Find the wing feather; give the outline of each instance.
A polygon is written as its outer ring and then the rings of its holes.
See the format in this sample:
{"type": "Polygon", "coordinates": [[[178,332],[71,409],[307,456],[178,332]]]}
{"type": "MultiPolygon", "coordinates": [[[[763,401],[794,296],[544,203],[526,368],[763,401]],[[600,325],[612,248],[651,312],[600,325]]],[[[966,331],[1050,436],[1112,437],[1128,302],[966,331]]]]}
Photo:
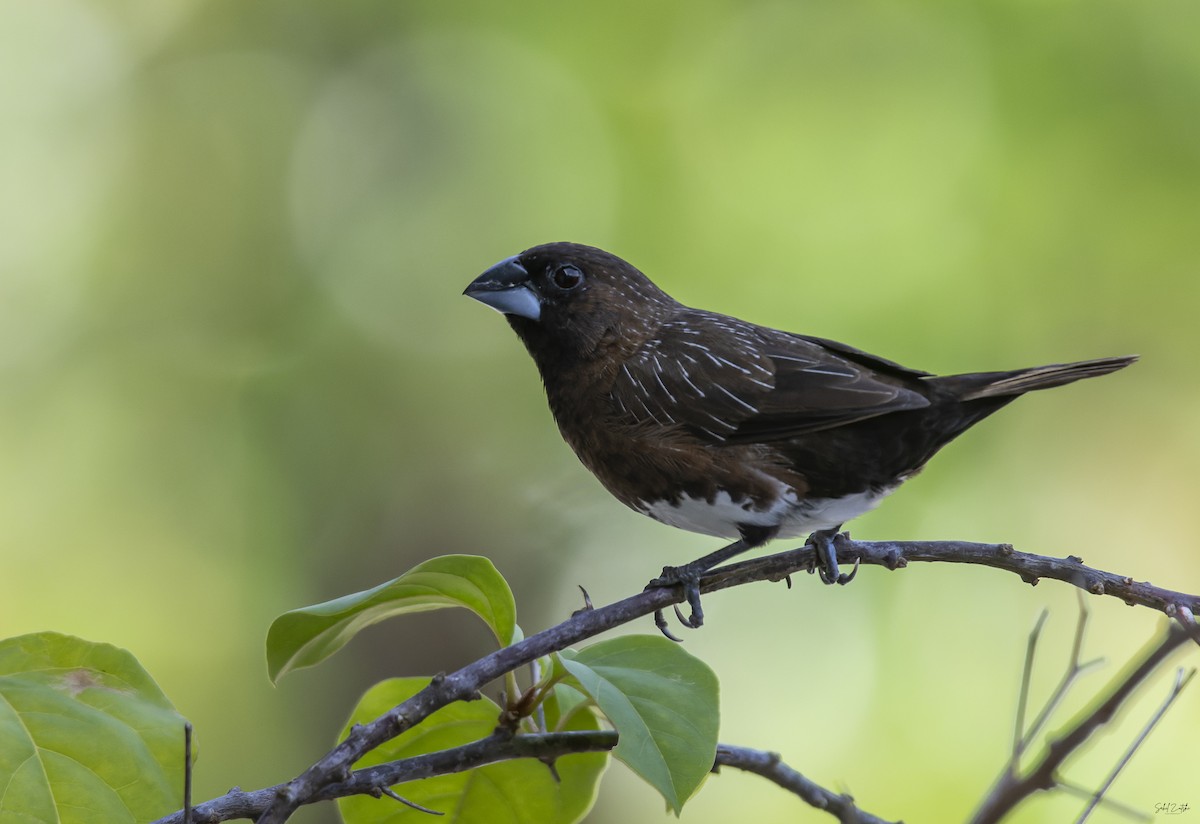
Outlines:
{"type": "Polygon", "coordinates": [[[618,369],[610,394],[613,403],[631,423],[681,428],[712,444],[782,440],[892,412],[922,408],[930,404],[918,385],[924,374],[832,341],[785,333],[714,313],[683,309],[618,369]]]}

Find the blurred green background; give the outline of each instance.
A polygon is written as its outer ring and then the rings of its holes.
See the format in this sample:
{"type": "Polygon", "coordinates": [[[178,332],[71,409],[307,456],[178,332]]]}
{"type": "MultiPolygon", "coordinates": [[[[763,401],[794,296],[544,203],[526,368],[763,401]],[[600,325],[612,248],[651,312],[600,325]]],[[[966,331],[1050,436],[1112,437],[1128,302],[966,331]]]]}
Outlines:
{"type": "MultiPolygon", "coordinates": [[[[56,629],[130,648],[199,729],[198,799],[288,779],[324,752],[362,690],[381,677],[452,670],[488,650],[487,632],[467,615],[439,613],[376,626],[325,666],[267,684],[262,640],[279,612],[374,585],[438,553],[483,552],[510,578],[527,632],[554,624],[578,605],[577,582],[600,604],[636,591],[658,570],[716,547],[623,510],[577,463],[554,429],[532,365],[503,320],[459,293],[487,265],[536,243],[568,239],[603,246],[631,260],[683,302],[844,341],[943,374],[1139,352],[1144,362],[1119,375],[1022,400],[951,447],[918,479],[852,528],[856,537],[1004,541],[1184,590],[1198,591],[1200,403],[1200,9],[1193,0],[1062,2],[660,2],[555,3],[43,0],[0,4],[0,634],[56,629]]],[[[724,741],[780,751],[797,769],[887,818],[961,820],[987,789],[1006,755],[1026,634],[1043,605],[1053,612],[1033,684],[1036,703],[1059,679],[1077,609],[1072,588],[1051,582],[1033,589],[1000,572],[946,566],[864,571],[850,588],[758,585],[708,598],[709,625],[686,641],[723,679],[724,741]]],[[[1193,731],[1200,727],[1200,694],[1193,686],[1118,782],[1112,796],[1146,814],[1159,802],[1200,803],[1193,731]]],[[[725,771],[684,810],[685,822],[831,820],[758,778],[725,771]]],[[[1105,655],[1111,666],[1084,681],[1067,710],[1080,706],[1157,628],[1156,614],[1096,598],[1086,656],[1105,655]]],[[[1164,679],[1067,771],[1074,783],[1094,788],[1166,692],[1164,679]]],[[[662,801],[615,765],[589,822],[658,821],[662,801]]],[[[1061,793],[1029,804],[1015,820],[1058,823],[1083,805],[1061,793]]],[[[327,808],[305,811],[300,822],[334,821],[327,808]]]]}

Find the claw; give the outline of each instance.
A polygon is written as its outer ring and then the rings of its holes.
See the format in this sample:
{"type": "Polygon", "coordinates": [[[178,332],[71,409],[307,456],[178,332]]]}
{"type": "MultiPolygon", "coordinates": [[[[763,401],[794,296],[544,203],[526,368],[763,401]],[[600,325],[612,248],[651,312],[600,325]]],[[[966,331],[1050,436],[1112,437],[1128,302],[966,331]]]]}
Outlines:
{"type": "Polygon", "coordinates": [[[678,620],[683,625],[691,629],[697,629],[703,625],[703,619],[702,610],[700,613],[694,612],[689,616],[685,617],[680,610],[678,605],[673,605],[674,610],[678,620]]]}
{"type": "Polygon", "coordinates": [[[850,573],[839,574],[836,583],[840,585],[845,585],[849,583],[854,579],[858,572],[860,567],[861,557],[855,557],[853,568],[850,573]]]}
{"type": "Polygon", "coordinates": [[[813,533],[809,538],[809,542],[814,548],[816,555],[815,567],[823,583],[830,585],[836,584],[844,585],[853,580],[857,573],[860,565],[861,558],[855,558],[853,570],[849,573],[842,573],[838,564],[836,544],[845,542],[849,536],[842,533],[837,533],[836,529],[824,530],[813,533]]]}
{"type": "Polygon", "coordinates": [[[676,636],[670,632],[669,625],[663,614],[663,610],[655,610],[654,617],[655,623],[660,632],[668,639],[678,643],[682,643],[683,639],[676,636]]]}
{"type": "Polygon", "coordinates": [[[691,626],[689,619],[685,618],[679,608],[678,604],[673,604],[672,606],[677,619],[681,624],[690,628],[691,626]]]}
{"type": "MultiPolygon", "coordinates": [[[[742,538],[718,550],[680,567],[663,567],[661,575],[650,581],[646,588],[673,587],[680,584],[683,588],[683,595],[690,608],[690,614],[686,619],[677,606],[675,610],[681,624],[686,627],[694,629],[704,625],[704,616],[700,600],[700,580],[703,575],[722,563],[752,547],[758,546],[768,540],[777,532],[777,528],[746,528],[742,538]]],[[[662,610],[656,610],[654,623],[667,638],[676,641],[681,640],[669,632],[662,610]]]]}
{"type": "MultiPolygon", "coordinates": [[[[682,586],[685,599],[690,608],[690,615],[685,617],[677,604],[672,606],[681,625],[690,629],[696,629],[703,625],[704,615],[700,600],[699,580],[701,575],[688,566],[682,567],[665,567],[661,575],[650,582],[646,587],[667,587],[682,586]]],[[[655,624],[669,640],[680,641],[682,640],[669,632],[661,609],[655,612],[655,624]]]]}
{"type": "Polygon", "coordinates": [[[686,599],[690,608],[690,614],[686,623],[689,628],[697,629],[704,624],[704,614],[701,606],[699,584],[699,575],[684,582],[684,590],[686,599]]]}

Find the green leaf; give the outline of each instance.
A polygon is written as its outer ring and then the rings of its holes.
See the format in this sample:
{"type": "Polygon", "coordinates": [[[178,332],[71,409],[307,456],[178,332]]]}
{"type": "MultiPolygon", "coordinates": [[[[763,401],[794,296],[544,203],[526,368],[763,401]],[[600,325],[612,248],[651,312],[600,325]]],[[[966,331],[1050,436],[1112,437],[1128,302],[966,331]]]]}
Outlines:
{"type": "MultiPolygon", "coordinates": [[[[501,762],[464,772],[395,785],[396,793],[409,800],[447,814],[436,819],[386,798],[360,796],[338,799],[339,809],[346,824],[405,824],[409,822],[459,824],[568,824],[581,820],[593,805],[599,780],[609,760],[607,752],[563,756],[556,763],[558,782],[546,764],[530,759],[501,762]]],[[[486,737],[494,731],[501,708],[485,698],[472,702],[456,702],[432,714],[425,721],[363,757],[356,768],[460,746],[486,737]]],[[[372,720],[427,686],[428,678],[397,678],[376,684],[364,695],[343,732],[343,739],[353,724],[372,720]]],[[[599,730],[598,720],[592,712],[577,713],[566,728],[577,730],[599,730]]]]}
{"type": "Polygon", "coordinates": [[[555,685],[543,703],[546,724],[548,729],[552,731],[557,731],[563,718],[569,718],[575,712],[589,711],[585,708],[593,707],[593,702],[576,688],[567,684],[560,683],[555,685]]]}
{"type": "Polygon", "coordinates": [[[620,734],[614,755],[658,790],[677,814],[706,777],[714,764],[719,724],[719,685],[712,670],[677,644],[659,636],[626,636],[594,644],[580,651],[561,653],[562,662],[581,688],[597,704],[620,734]]]}
{"type": "Polygon", "coordinates": [[[115,824],[152,821],[182,806],[184,746],[183,737],[184,720],[131,653],[108,644],[97,644],[61,634],[47,632],[0,640],[0,823],[115,824]]]}
{"type": "Polygon", "coordinates": [[[474,612],[487,623],[501,646],[512,643],[518,632],[515,623],[515,604],[510,588],[490,560],[479,556],[447,555],[426,561],[397,578],[372,589],[285,613],[273,621],[267,636],[268,674],[274,683],[289,671],[320,663],[341,648],[363,628],[396,615],[454,607],[464,607],[474,612]]]}

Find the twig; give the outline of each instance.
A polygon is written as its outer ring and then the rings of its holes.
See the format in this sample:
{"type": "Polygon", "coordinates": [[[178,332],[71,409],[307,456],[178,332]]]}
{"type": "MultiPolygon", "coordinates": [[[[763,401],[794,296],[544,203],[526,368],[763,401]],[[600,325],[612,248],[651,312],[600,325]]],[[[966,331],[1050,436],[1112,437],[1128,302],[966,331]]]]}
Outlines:
{"type": "MultiPolygon", "coordinates": [[[[370,723],[354,727],[345,740],[293,780],[279,787],[276,797],[263,814],[258,824],[283,824],[297,808],[329,784],[349,779],[351,766],[366,753],[417,724],[437,709],[459,700],[471,700],[485,684],[537,658],[682,601],[682,588],[653,588],[607,606],[579,612],[562,623],[487,656],[447,676],[435,678],[425,689],[370,723]]],[[[1078,558],[1058,559],[1017,552],[1010,545],[955,542],[845,542],[838,545],[839,560],[901,568],[913,561],[981,564],[1014,572],[1032,584],[1043,576],[1065,581],[1095,594],[1108,594],[1179,617],[1200,611],[1200,596],[1163,589],[1084,566],[1078,558]]],[[[758,580],[782,580],[791,574],[813,568],[814,549],[806,547],[719,568],[703,576],[700,590],[710,592],[758,580]]]]}
{"type": "Polygon", "coordinates": [[[1065,698],[1077,679],[1089,670],[1103,663],[1104,658],[1097,658],[1082,664],[1079,662],[1089,614],[1086,604],[1081,594],[1079,604],[1079,613],[1068,666],[1062,678],[1036,718],[1020,740],[1020,744],[1016,752],[1017,761],[1012,764],[1013,772],[1019,768],[1019,758],[1044,727],[1053,713],[1065,698]]]}
{"type": "Polygon", "coordinates": [[[192,743],[193,725],[189,722],[184,723],[184,740],[185,756],[184,765],[185,769],[184,776],[183,817],[184,824],[192,824],[192,778],[193,774],[192,743]]]}
{"type": "Polygon", "coordinates": [[[1177,672],[1175,681],[1168,696],[1115,766],[1109,775],[1093,795],[1088,805],[1075,824],[1083,824],[1103,798],[1121,771],[1127,764],[1191,679],[1196,673],[1195,668],[1186,673],[1181,667],[1177,672]]]}
{"type": "Polygon", "coordinates": [[[1029,635],[1023,669],[1014,729],[1013,745],[1008,770],[1014,770],[1026,745],[1028,739],[1025,735],[1025,717],[1032,677],[1032,671],[1037,645],[1049,614],[1048,609],[1043,609],[1029,635]]]}
{"type": "Polygon", "coordinates": [[[1111,683],[1107,696],[1069,728],[1062,736],[1051,742],[1039,760],[1032,765],[1024,776],[1019,776],[1014,772],[1006,772],[987,795],[972,819],[972,824],[993,824],[999,821],[1025,799],[1039,791],[1052,789],[1057,786],[1056,772],[1066,759],[1080,747],[1094,733],[1110,721],[1121,706],[1166,657],[1191,639],[1189,633],[1180,626],[1172,625],[1162,638],[1153,641],[1145,647],[1140,661],[1132,665],[1111,683]]]}
{"type": "Polygon", "coordinates": [[[779,754],[762,750],[719,744],[714,768],[728,766],[751,772],[767,779],[798,796],[816,809],[827,811],[836,817],[841,824],[890,824],[883,819],[861,810],[856,806],[853,798],[847,794],[837,794],[816,784],[783,762],[779,754]]]}
{"type": "MultiPolygon", "coordinates": [[[[1109,798],[1103,797],[1099,803],[1130,820],[1149,823],[1153,821],[1154,815],[1141,810],[1138,810],[1109,798]]],[[[1091,799],[1094,793],[1091,789],[1080,787],[1059,777],[1057,789],[1085,800],[1091,799]]]]}
{"type": "Polygon", "coordinates": [[[1049,615],[1045,609],[1041,612],[1028,639],[1023,667],[1010,757],[988,794],[1000,791],[1000,787],[1011,786],[1018,781],[1022,756],[1039,734],[1068,693],[1075,682],[1085,671],[1100,663],[1103,659],[1094,659],[1084,664],[1079,664],[1089,613],[1084,597],[1079,593],[1079,610],[1068,665],[1061,679],[1029,728],[1025,729],[1025,718],[1031,686],[1032,672],[1037,646],[1049,615]]]}

